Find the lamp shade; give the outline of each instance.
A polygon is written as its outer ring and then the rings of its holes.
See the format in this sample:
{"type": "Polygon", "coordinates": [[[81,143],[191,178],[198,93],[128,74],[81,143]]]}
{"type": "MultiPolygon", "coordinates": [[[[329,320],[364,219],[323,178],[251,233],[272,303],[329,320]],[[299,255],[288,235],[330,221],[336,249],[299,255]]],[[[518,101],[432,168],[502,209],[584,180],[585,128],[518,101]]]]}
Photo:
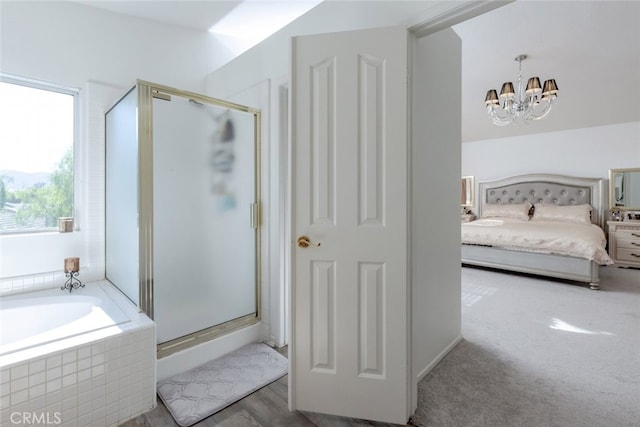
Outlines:
{"type": "Polygon", "coordinates": [[[528,81],[525,92],[528,94],[536,94],[541,92],[542,90],[539,77],[535,76],[537,77],[531,77],[528,81]]]}
{"type": "Polygon", "coordinates": [[[502,85],[500,96],[502,98],[510,98],[514,97],[515,93],[514,87],[512,83],[513,82],[507,82],[502,85]]]}
{"type": "Polygon", "coordinates": [[[557,97],[558,88],[555,79],[549,79],[544,82],[543,91],[542,93],[544,98],[552,95],[557,97]]]}
{"type": "Polygon", "coordinates": [[[494,105],[498,105],[499,103],[498,97],[497,93],[495,89],[492,89],[487,92],[485,99],[485,104],[488,106],[492,104],[494,105]]]}

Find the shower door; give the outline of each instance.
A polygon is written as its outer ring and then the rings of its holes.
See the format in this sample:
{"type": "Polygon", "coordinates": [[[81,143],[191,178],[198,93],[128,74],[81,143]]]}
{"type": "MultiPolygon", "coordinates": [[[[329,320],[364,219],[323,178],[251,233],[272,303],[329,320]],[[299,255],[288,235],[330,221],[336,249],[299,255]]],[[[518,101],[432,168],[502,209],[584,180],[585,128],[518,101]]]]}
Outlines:
{"type": "Polygon", "coordinates": [[[209,103],[207,99],[174,95],[153,97],[152,113],[153,168],[153,316],[157,324],[157,343],[170,343],[169,348],[179,344],[181,340],[189,343],[214,327],[231,321],[256,320],[258,313],[258,257],[256,161],[256,114],[209,103]]]}

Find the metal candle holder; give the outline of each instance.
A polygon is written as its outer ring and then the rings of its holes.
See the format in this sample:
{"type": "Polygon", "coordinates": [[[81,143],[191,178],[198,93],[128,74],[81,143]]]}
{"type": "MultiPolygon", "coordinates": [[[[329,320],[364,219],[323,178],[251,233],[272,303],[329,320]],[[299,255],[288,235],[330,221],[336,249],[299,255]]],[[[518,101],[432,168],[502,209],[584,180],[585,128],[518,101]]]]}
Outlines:
{"type": "Polygon", "coordinates": [[[79,271],[65,271],[65,277],[69,278],[61,288],[61,290],[66,290],[68,289],[70,293],[72,290],[77,289],[81,287],[86,287],[77,277],[79,275],[79,271]]]}

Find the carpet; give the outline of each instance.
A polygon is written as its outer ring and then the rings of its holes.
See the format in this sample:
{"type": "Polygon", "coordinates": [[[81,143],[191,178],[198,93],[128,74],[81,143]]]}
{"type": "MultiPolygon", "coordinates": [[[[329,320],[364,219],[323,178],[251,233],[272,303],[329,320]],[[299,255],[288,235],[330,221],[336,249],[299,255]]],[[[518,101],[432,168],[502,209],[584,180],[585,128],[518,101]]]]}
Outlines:
{"type": "Polygon", "coordinates": [[[505,273],[475,268],[462,268],[463,340],[430,372],[418,384],[418,409],[411,419],[414,426],[425,427],[639,427],[640,422],[640,271],[603,266],[600,270],[601,290],[593,291],[582,285],[530,276],[505,273]]]}
{"type": "Polygon", "coordinates": [[[219,358],[180,374],[171,377],[158,382],[158,394],[175,420],[180,426],[187,427],[223,409],[231,404],[287,374],[288,362],[286,358],[265,344],[259,343],[252,343],[219,358]]]}

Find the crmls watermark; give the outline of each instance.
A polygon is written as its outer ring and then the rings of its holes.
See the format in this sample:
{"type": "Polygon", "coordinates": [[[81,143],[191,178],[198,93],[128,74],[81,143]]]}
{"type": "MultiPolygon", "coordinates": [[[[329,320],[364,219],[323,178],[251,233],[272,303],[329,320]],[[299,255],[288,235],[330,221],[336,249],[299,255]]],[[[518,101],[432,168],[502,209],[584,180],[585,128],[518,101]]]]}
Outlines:
{"type": "Polygon", "coordinates": [[[11,425],[59,425],[62,421],[61,413],[59,412],[12,412],[10,416],[11,425]]]}

